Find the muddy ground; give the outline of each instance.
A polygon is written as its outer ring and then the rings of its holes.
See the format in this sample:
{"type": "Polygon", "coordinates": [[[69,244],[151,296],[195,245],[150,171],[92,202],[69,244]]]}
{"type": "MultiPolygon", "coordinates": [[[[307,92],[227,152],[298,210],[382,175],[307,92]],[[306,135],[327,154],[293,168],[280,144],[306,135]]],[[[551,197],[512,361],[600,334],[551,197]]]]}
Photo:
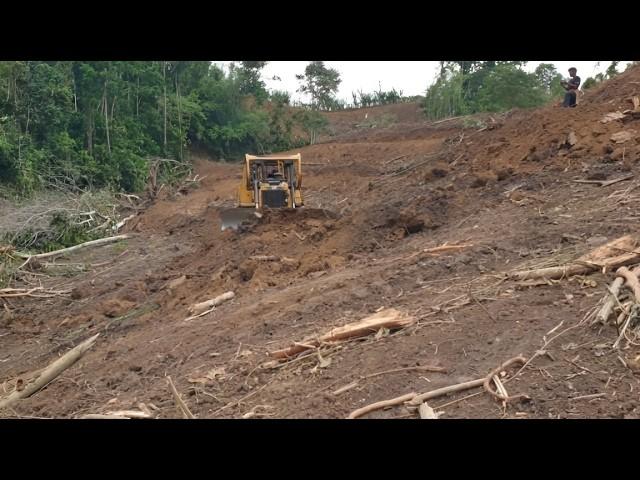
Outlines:
{"type": "MultiPolygon", "coordinates": [[[[332,134],[318,144],[301,149],[306,207],[295,214],[272,212],[261,222],[240,231],[220,231],[219,209],[234,204],[235,189],[240,179],[240,165],[197,159],[200,186],[185,194],[166,194],[125,226],[132,237],[125,242],[84,251],[57,260],[58,266],[24,276],[20,286],[35,285],[71,293],[50,298],[4,298],[0,322],[0,384],[9,393],[17,379],[39,369],[90,335],[101,332],[96,344],[80,361],[37,394],[2,412],[3,417],[77,418],[85,414],[137,408],[142,401],[158,419],[180,417],[165,378],[169,375],[197,418],[343,418],[360,406],[412,392],[422,392],[482,377],[504,361],[521,354],[532,361],[505,385],[510,395],[525,394],[531,399],[503,406],[479,388],[429,401],[442,418],[637,418],[640,378],[632,368],[640,346],[625,340],[619,349],[610,348],[617,335],[614,325],[592,327],[583,319],[605,294],[613,275],[602,273],[537,284],[506,279],[507,272],[540,266],[561,265],[608,241],[638,230],[640,190],[639,176],[607,187],[573,182],[578,178],[613,179],[637,173],[640,156],[639,120],[600,122],[604,114],[633,107],[629,99],[640,91],[640,69],[634,68],[584,95],[577,109],[546,108],[436,123],[422,122],[415,104],[331,114],[332,134]],[[418,322],[407,328],[321,348],[320,355],[310,355],[274,367],[268,364],[268,352],[366,316],[383,307],[392,307],[414,316],[418,322]],[[236,297],[201,317],[187,321],[189,306],[229,291],[236,297]],[[437,256],[422,251],[446,243],[464,242],[473,246],[437,256]],[[368,120],[386,113],[397,120],[383,128],[368,120]],[[610,136],[621,131],[632,132],[629,141],[617,144],[610,136]],[[416,366],[444,366],[444,373],[410,370],[416,366]],[[251,256],[275,255],[284,261],[260,261],[251,256]]],[[[417,411],[401,406],[370,413],[366,418],[418,418],[417,411]]]]}

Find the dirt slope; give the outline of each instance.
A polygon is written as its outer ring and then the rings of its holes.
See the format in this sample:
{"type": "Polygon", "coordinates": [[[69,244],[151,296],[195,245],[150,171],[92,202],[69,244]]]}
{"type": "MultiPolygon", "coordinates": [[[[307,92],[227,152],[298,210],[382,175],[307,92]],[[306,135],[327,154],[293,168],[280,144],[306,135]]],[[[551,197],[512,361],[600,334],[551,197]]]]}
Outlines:
{"type": "MultiPolygon", "coordinates": [[[[219,232],[218,208],[232,204],[240,172],[238,165],[198,161],[201,187],[188,194],[163,198],[127,226],[134,237],[126,243],[88,251],[59,262],[87,265],[86,270],[26,277],[34,284],[74,290],[72,296],[47,299],[7,299],[0,323],[0,380],[11,391],[12,379],[38,369],[91,334],[101,332],[97,345],[79,362],[42,391],[5,412],[4,416],[71,417],[154,404],[153,414],[162,418],[178,416],[164,376],[170,375],[196,417],[343,418],[360,406],[413,391],[421,392],[481,377],[504,361],[520,353],[529,358],[554,334],[563,333],[506,386],[510,394],[526,393],[532,400],[504,408],[485,393],[458,401],[464,394],[434,400],[432,406],[446,418],[505,417],[512,418],[637,417],[639,378],[621,362],[635,358],[640,350],[632,343],[619,352],[610,348],[617,335],[614,326],[593,329],[579,323],[604,294],[611,275],[596,274],[532,287],[504,279],[505,272],[528,266],[561,263],[589,251],[601,242],[638,230],[638,178],[607,187],[573,183],[575,177],[613,178],[639,170],[639,121],[599,123],[605,113],[632,107],[628,99],[640,91],[640,69],[634,68],[584,96],[578,109],[553,107],[483,117],[474,129],[460,119],[433,124],[420,121],[406,106],[376,110],[407,114],[389,128],[351,128],[363,112],[337,112],[330,118],[339,133],[333,140],[302,149],[307,212],[269,214],[263,222],[243,232],[219,232]],[[324,348],[321,359],[314,355],[274,368],[264,367],[268,352],[367,315],[386,305],[417,316],[418,324],[398,332],[324,348]],[[227,291],[235,291],[236,297],[205,316],[186,322],[189,306],[227,291]],[[463,240],[474,246],[452,254],[429,256],[422,249],[463,240]],[[625,144],[613,144],[610,135],[624,130],[637,132],[625,144]],[[418,365],[443,366],[446,374],[405,370],[418,365]],[[259,255],[286,257],[286,261],[266,262],[250,258],[259,255]],[[576,138],[573,147],[565,143],[571,131],[576,138]],[[169,282],[185,276],[181,284],[171,289],[169,282]],[[356,385],[339,394],[333,392],[356,381],[356,385]]],[[[369,417],[416,417],[416,412],[397,407],[369,417]]]]}

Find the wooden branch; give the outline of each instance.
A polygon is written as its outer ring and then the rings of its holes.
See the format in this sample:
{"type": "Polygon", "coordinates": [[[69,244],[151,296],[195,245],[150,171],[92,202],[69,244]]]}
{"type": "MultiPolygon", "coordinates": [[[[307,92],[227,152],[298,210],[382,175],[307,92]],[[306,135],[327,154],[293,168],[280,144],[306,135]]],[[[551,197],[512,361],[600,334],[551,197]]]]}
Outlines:
{"type": "Polygon", "coordinates": [[[128,410],[124,410],[122,411],[108,412],[105,414],[88,414],[84,415],[79,419],[146,419],[151,418],[151,415],[145,412],[140,411],[128,410]]]}
{"type": "Polygon", "coordinates": [[[150,414],[142,411],[128,410],[123,410],[121,411],[107,412],[108,415],[112,415],[135,419],[146,419],[151,418],[150,414]]]}
{"type": "Polygon", "coordinates": [[[597,393],[599,394],[594,394],[586,395],[570,398],[569,400],[573,401],[580,400],[589,400],[604,397],[608,394],[606,393],[597,393]]]}
{"type": "Polygon", "coordinates": [[[634,174],[630,174],[616,179],[608,180],[585,180],[579,179],[573,180],[574,183],[589,184],[595,184],[604,187],[608,186],[624,181],[632,179],[634,176],[634,174]]]}
{"type": "Polygon", "coordinates": [[[212,308],[219,305],[224,302],[232,299],[235,297],[235,293],[233,291],[229,291],[218,296],[213,299],[203,302],[195,304],[188,310],[191,315],[196,315],[212,308]]]}
{"type": "Polygon", "coordinates": [[[58,291],[52,290],[46,290],[41,287],[35,287],[30,289],[18,289],[10,288],[0,289],[0,298],[26,297],[39,298],[50,298],[63,295],[70,293],[69,290],[58,291]]]}
{"type": "Polygon", "coordinates": [[[406,371],[425,371],[442,373],[446,373],[447,371],[444,367],[428,366],[416,366],[410,367],[400,368],[382,371],[360,377],[363,379],[373,378],[374,377],[392,373],[396,373],[406,371]]]}
{"type": "Polygon", "coordinates": [[[270,353],[270,356],[281,359],[287,359],[311,348],[319,346],[322,342],[334,342],[351,338],[368,335],[376,332],[382,328],[394,329],[405,327],[415,322],[415,318],[404,314],[394,309],[389,308],[356,322],[345,325],[334,329],[319,338],[306,339],[287,348],[275,351],[270,353]]]}
{"type": "Polygon", "coordinates": [[[609,288],[609,291],[607,295],[607,298],[602,307],[598,312],[595,317],[592,323],[593,324],[600,322],[604,325],[613,311],[615,305],[620,302],[617,300],[617,296],[625,280],[623,277],[617,277],[613,282],[609,288]]]}
{"type": "Polygon", "coordinates": [[[392,406],[401,404],[412,399],[416,396],[416,392],[411,392],[411,393],[395,398],[374,403],[361,408],[354,411],[349,414],[348,419],[354,419],[366,414],[372,411],[378,410],[384,408],[388,406],[392,406]]]}
{"type": "MultiPolygon", "coordinates": [[[[632,310],[627,316],[627,317],[621,329],[618,337],[612,346],[612,348],[617,349],[619,345],[619,344],[624,337],[627,329],[631,322],[636,316],[636,310],[632,310]]],[[[624,312],[623,314],[620,315],[624,315],[624,312]]]]}
{"type": "Polygon", "coordinates": [[[414,405],[418,406],[427,400],[445,395],[478,387],[483,385],[486,377],[483,378],[453,385],[437,389],[432,391],[417,395],[409,401],[409,405],[414,405]]]}
{"type": "Polygon", "coordinates": [[[78,345],[53,362],[47,367],[34,379],[28,383],[20,391],[16,390],[3,400],[0,400],[0,409],[8,407],[12,405],[21,399],[29,397],[43,388],[83,356],[94,344],[100,334],[96,334],[78,345]]]}
{"type": "Polygon", "coordinates": [[[128,417],[119,415],[107,414],[87,414],[80,417],[78,418],[81,419],[96,419],[113,420],[111,419],[127,420],[130,418],[128,417]]]}
{"type": "Polygon", "coordinates": [[[508,360],[492,371],[485,379],[483,383],[484,389],[495,398],[500,401],[508,402],[525,398],[529,398],[525,395],[517,395],[509,397],[504,395],[500,393],[497,393],[491,389],[490,384],[494,377],[495,376],[499,375],[499,373],[507,368],[511,365],[517,363],[524,365],[527,359],[522,356],[518,356],[508,360]]]}
{"type": "Polygon", "coordinates": [[[137,216],[137,214],[133,214],[116,223],[113,228],[115,232],[119,231],[129,220],[131,220],[137,216]]]}
{"type": "Polygon", "coordinates": [[[510,277],[515,280],[524,280],[544,278],[551,279],[556,279],[565,278],[576,275],[583,275],[597,270],[597,266],[593,266],[577,264],[572,264],[563,266],[543,268],[541,269],[517,271],[510,274],[510,277]]]}
{"type": "Polygon", "coordinates": [[[50,252],[32,255],[16,252],[15,255],[21,258],[25,258],[28,262],[32,259],[37,259],[50,258],[69,253],[85,248],[104,245],[117,242],[131,237],[128,235],[117,235],[119,236],[108,237],[86,242],[81,244],[66,248],[50,252]]]}
{"type": "Polygon", "coordinates": [[[449,245],[445,244],[440,246],[431,248],[423,249],[423,253],[433,254],[437,254],[461,249],[468,248],[473,246],[473,244],[465,244],[449,245]]]}
{"type": "Polygon", "coordinates": [[[170,376],[167,376],[168,383],[171,391],[173,395],[177,408],[186,419],[193,419],[195,418],[184,401],[181,398],[170,376]]]}
{"type": "Polygon", "coordinates": [[[625,285],[628,288],[633,292],[635,299],[636,303],[640,304],[640,283],[637,276],[635,272],[640,273],[640,269],[636,268],[633,273],[625,267],[620,267],[616,272],[616,276],[622,277],[626,280],[625,285]]]}

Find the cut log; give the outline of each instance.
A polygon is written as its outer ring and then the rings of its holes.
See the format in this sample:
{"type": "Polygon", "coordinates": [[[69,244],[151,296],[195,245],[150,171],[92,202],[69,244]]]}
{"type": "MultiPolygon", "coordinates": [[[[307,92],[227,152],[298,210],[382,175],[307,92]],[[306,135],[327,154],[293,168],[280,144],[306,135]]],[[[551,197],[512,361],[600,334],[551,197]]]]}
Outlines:
{"type": "Polygon", "coordinates": [[[213,299],[204,302],[198,303],[189,308],[189,313],[192,315],[196,315],[214,307],[219,305],[224,302],[234,298],[235,296],[234,291],[229,291],[218,296],[213,299]]]}
{"type": "Polygon", "coordinates": [[[606,267],[610,269],[618,267],[627,264],[632,263],[640,258],[640,252],[638,238],[634,235],[626,235],[605,244],[578,258],[576,262],[580,263],[584,262],[601,268],[606,267]]]}
{"type": "Polygon", "coordinates": [[[65,254],[89,247],[100,246],[116,242],[130,238],[130,235],[120,235],[98,239],[80,244],[70,247],[50,252],[32,255],[16,252],[15,255],[21,258],[27,259],[27,262],[33,259],[53,258],[65,254]]]}
{"type": "Polygon", "coordinates": [[[43,388],[47,385],[65,370],[71,366],[85,354],[94,344],[100,334],[97,334],[78,345],[58,359],[53,362],[41,372],[38,376],[28,383],[20,390],[16,390],[3,400],[0,400],[0,409],[8,407],[12,405],[21,399],[29,397],[43,388]]]}
{"type": "Polygon", "coordinates": [[[376,332],[382,328],[392,329],[403,328],[415,322],[415,318],[404,314],[396,309],[389,308],[356,322],[345,325],[334,329],[318,338],[309,338],[296,343],[290,347],[269,353],[273,357],[281,359],[287,359],[311,348],[315,348],[324,342],[334,342],[356,337],[365,336],[376,332]]]}

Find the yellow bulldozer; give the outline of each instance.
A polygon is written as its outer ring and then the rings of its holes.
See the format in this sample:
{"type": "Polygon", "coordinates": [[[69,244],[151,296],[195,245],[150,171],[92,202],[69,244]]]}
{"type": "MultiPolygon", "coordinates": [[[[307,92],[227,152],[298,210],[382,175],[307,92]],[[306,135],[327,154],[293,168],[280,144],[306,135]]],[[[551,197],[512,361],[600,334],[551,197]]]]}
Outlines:
{"type": "Polygon", "coordinates": [[[261,218],[263,209],[296,209],[304,206],[304,202],[301,188],[302,180],[302,163],[300,154],[285,156],[257,156],[246,154],[243,167],[241,183],[238,188],[237,207],[221,211],[222,230],[229,228],[236,229],[243,223],[256,218],[261,218]]]}

